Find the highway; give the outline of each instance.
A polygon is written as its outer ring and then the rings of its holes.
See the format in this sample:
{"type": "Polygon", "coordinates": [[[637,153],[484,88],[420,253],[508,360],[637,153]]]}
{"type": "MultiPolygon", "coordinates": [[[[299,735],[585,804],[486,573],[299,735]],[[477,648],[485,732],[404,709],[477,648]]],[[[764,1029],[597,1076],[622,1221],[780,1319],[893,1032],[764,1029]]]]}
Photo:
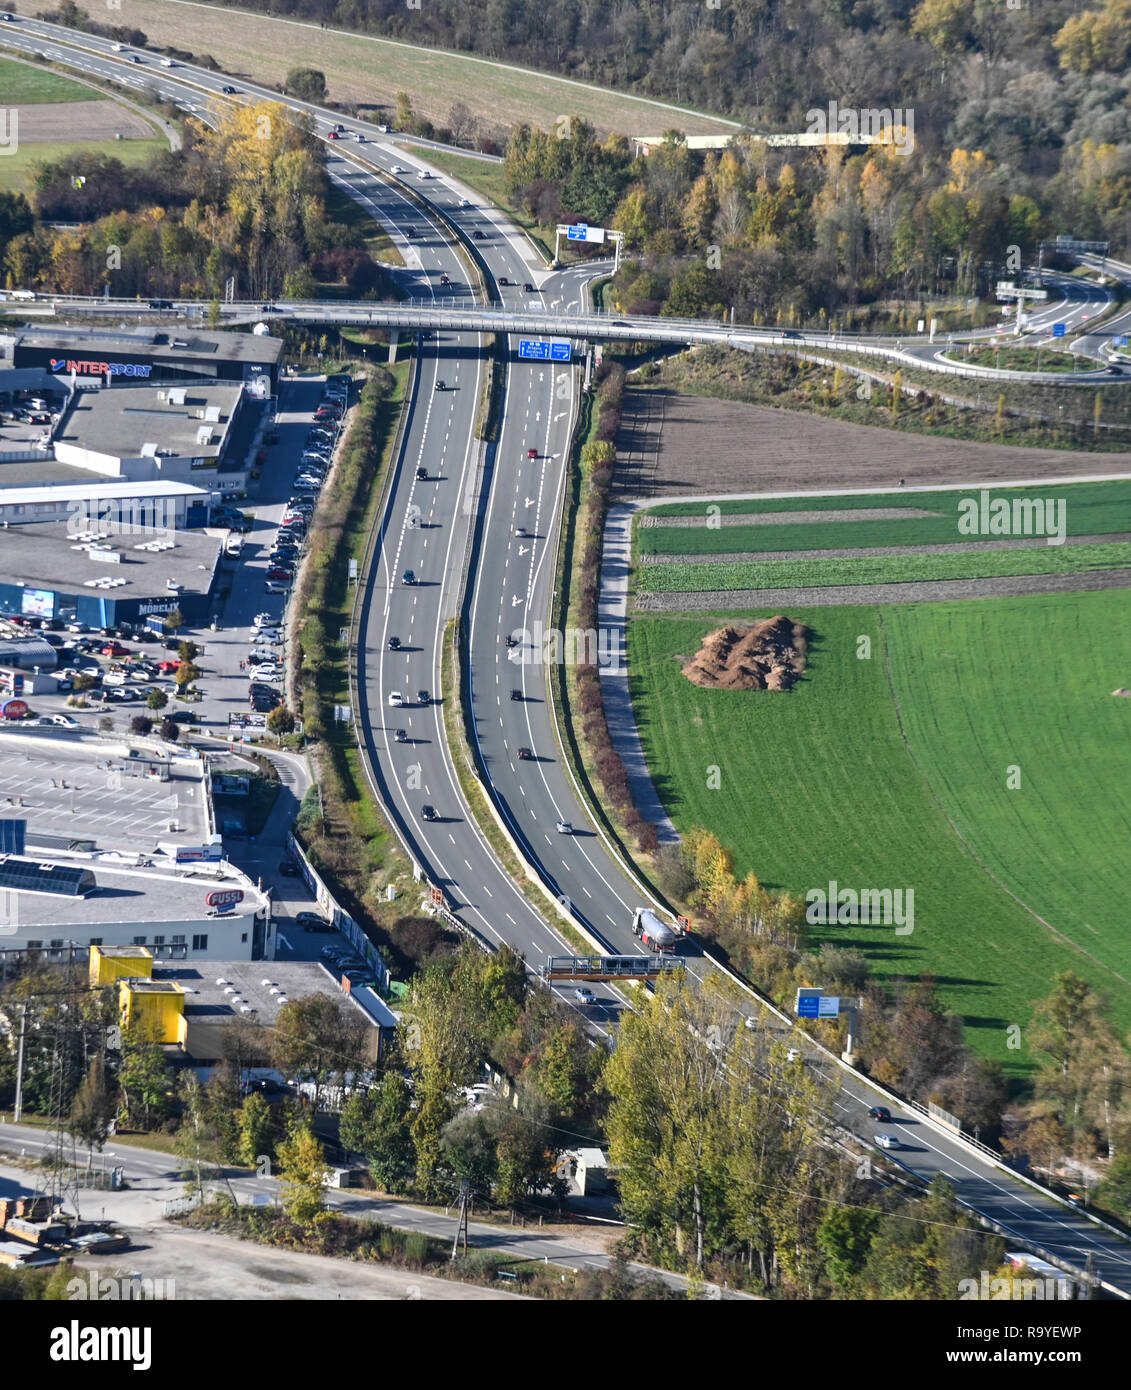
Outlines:
{"type": "MultiPolygon", "coordinates": [[[[437,228],[399,189],[351,161],[339,140],[331,143],[330,173],[388,227],[406,256],[405,287],[432,302],[441,288],[449,302],[431,312],[452,323],[422,345],[416,381],[381,523],[380,555],[366,577],[358,652],[358,727],[378,792],[426,878],[441,885],[461,920],[491,943],[513,943],[536,969],[547,953],[570,953],[549,908],[535,907],[502,867],[462,799],[444,729],[442,700],[458,699],[458,691],[440,689],[441,639],[447,619],[462,616],[470,658],[468,680],[478,752],[491,778],[491,795],[528,860],[569,914],[618,952],[639,952],[630,930],[632,909],[645,901],[588,817],[557,748],[546,670],[521,646],[513,663],[504,638],[549,622],[554,550],[579,371],[508,359],[504,415],[497,445],[481,448],[472,436],[484,366],[477,326],[500,322],[477,317],[464,263],[437,228]],[[558,818],[572,822],[574,835],[556,832],[558,818]],[[413,569],[419,583],[404,584],[404,570],[413,569]],[[533,760],[518,759],[517,748],[530,747],[533,760]],[[434,807],[438,820],[424,820],[424,805],[434,807]],[[408,703],[390,705],[394,691],[408,703]]],[[[959,1197],[1011,1235],[1080,1269],[1091,1257],[1097,1276],[1131,1296],[1131,1246],[1001,1169],[990,1158],[909,1110],[891,1106],[903,1147],[893,1159],[926,1181],[941,1171],[954,1181],[959,1197]]],[[[542,267],[526,238],[454,181],[440,175],[412,186],[468,232],[483,231],[477,247],[495,281],[493,293],[515,324],[540,323],[561,332],[565,316],[583,316],[586,268],[553,273],[542,267]]],[[[810,1061],[837,1082],[836,1120],[870,1144],[876,1127],[865,1111],[880,1098],[862,1079],[813,1053],[810,1061]]],[[[123,66],[103,40],[21,19],[22,38],[42,32],[85,51],[87,72],[120,74],[123,66]]],[[[181,67],[160,74],[160,87],[197,106],[201,95],[185,79],[214,91],[232,79],[181,67]]],[[[641,336],[632,324],[584,315],[601,326],[600,338],[641,336]]],[[[404,154],[366,141],[365,158],[389,170],[404,154]]],[[[715,968],[689,946],[688,969],[701,977],[715,968]]],[[[311,111],[305,105],[241,84],[241,91],[311,111]]],[[[340,322],[343,305],[303,306],[340,322]]],[[[609,1015],[590,1011],[589,1022],[602,1033],[609,1015]]],[[[327,134],[333,115],[314,112],[320,133],[327,134]]],[[[801,344],[829,345],[828,335],[805,335],[801,344]]],[[[357,305],[356,313],[393,313],[384,306],[357,305]]]]}

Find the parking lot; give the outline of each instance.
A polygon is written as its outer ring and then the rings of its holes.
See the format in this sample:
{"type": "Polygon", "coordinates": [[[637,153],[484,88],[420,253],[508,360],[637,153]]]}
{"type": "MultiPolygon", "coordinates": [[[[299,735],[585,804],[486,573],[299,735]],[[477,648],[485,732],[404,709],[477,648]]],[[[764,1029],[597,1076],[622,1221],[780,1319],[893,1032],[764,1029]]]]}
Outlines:
{"type": "Polygon", "coordinates": [[[183,628],[172,638],[120,628],[103,632],[40,630],[32,624],[0,619],[0,635],[41,635],[59,649],[61,669],[93,678],[96,687],[85,692],[86,709],[67,705],[69,691],[25,696],[34,716],[68,716],[89,727],[108,714],[115,728],[125,728],[133,716],[167,717],[224,737],[230,733],[230,716],[258,714],[262,720],[284,697],[282,666],[288,603],[303,555],[307,529],[334,458],[350,396],[346,380],[305,377],[282,382],[277,416],[269,433],[256,496],[238,509],[225,508],[217,522],[236,528],[223,557],[218,600],[212,624],[198,630],[183,628]],[[187,638],[197,643],[200,701],[189,703],[176,698],[177,646],[187,638]],[[162,690],[169,701],[159,714],[146,708],[151,691],[162,690]]]}

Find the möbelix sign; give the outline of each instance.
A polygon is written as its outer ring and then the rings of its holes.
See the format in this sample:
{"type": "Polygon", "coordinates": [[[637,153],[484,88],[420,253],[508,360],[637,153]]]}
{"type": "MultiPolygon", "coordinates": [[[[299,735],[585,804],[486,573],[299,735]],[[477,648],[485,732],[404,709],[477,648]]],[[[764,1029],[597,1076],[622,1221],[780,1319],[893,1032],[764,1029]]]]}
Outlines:
{"type": "Polygon", "coordinates": [[[125,363],[57,358],[52,358],[49,365],[51,371],[55,373],[72,372],[79,375],[120,376],[148,378],[152,370],[152,366],[148,364],[125,363]]]}

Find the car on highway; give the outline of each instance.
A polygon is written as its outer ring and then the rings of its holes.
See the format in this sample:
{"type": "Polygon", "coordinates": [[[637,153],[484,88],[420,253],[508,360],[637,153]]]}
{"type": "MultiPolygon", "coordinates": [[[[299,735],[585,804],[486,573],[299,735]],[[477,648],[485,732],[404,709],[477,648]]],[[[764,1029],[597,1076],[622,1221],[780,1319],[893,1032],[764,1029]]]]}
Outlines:
{"type": "Polygon", "coordinates": [[[399,728],[394,731],[394,742],[399,743],[408,743],[408,738],[407,732],[404,728],[399,728]]]}
{"type": "Polygon", "coordinates": [[[220,88],[223,95],[233,95],[237,94],[236,89],[230,85],[224,85],[220,88]]]}
{"type": "Polygon", "coordinates": [[[390,636],[387,640],[387,649],[391,651],[399,651],[401,648],[401,643],[399,637],[395,636],[390,636]]]}
{"type": "Polygon", "coordinates": [[[403,574],[402,580],[403,584],[411,586],[417,583],[415,571],[411,569],[406,569],[403,574]]]}
{"type": "Polygon", "coordinates": [[[523,291],[526,293],[536,293],[534,285],[528,281],[523,284],[523,291]]]}
{"type": "Polygon", "coordinates": [[[405,168],[395,163],[391,168],[391,173],[395,175],[399,175],[406,172],[405,168]]]}
{"type": "Polygon", "coordinates": [[[436,391],[444,391],[446,388],[446,382],[442,379],[437,379],[435,386],[436,391]]]}
{"type": "Polygon", "coordinates": [[[435,822],[439,820],[438,814],[433,806],[425,804],[422,808],[422,818],[426,821],[431,822],[435,822]]]}
{"type": "Polygon", "coordinates": [[[590,1005],[596,1003],[596,998],[592,991],[586,986],[578,986],[573,991],[576,999],[583,1005],[590,1005]]]}
{"type": "Polygon", "coordinates": [[[529,447],[526,452],[526,459],[537,459],[539,455],[536,447],[529,447]]]}
{"type": "Polygon", "coordinates": [[[48,721],[53,724],[64,728],[73,729],[81,727],[79,721],[69,715],[62,713],[57,713],[47,716],[48,721]]]}
{"type": "Polygon", "coordinates": [[[869,1117],[878,1121],[886,1123],[891,1121],[891,1115],[890,1110],[885,1106],[877,1105],[870,1108],[868,1112],[869,1117]]]}
{"type": "Polygon", "coordinates": [[[566,820],[560,819],[556,821],[556,831],[561,834],[568,834],[572,835],[573,831],[572,824],[566,820]]]}
{"type": "Polygon", "coordinates": [[[533,751],[531,748],[523,746],[518,749],[518,758],[521,760],[534,760],[534,755],[533,751]]]}
{"type": "Polygon", "coordinates": [[[170,310],[173,308],[173,301],[166,299],[153,299],[148,301],[148,305],[149,309],[170,310]]]}
{"type": "Polygon", "coordinates": [[[1105,370],[1108,375],[1124,375],[1124,370],[1120,365],[1112,364],[1107,366],[1105,370]]]}
{"type": "Polygon", "coordinates": [[[416,469],[416,479],[419,481],[427,481],[428,477],[427,468],[421,466],[416,469]]]}
{"type": "Polygon", "coordinates": [[[417,695],[417,699],[420,705],[425,706],[430,703],[430,694],[429,690],[423,688],[418,690],[417,695]]]}
{"type": "Polygon", "coordinates": [[[897,1149],[901,1147],[900,1141],[896,1136],[886,1133],[882,1133],[874,1135],[874,1141],[880,1147],[887,1150],[897,1149]]]}
{"type": "Polygon", "coordinates": [[[471,207],[472,205],[469,199],[465,197],[460,197],[458,201],[458,206],[461,208],[471,207]]]}
{"type": "Polygon", "coordinates": [[[512,688],[510,695],[510,699],[513,701],[520,702],[523,700],[523,694],[521,689],[517,688],[512,688]]]}
{"type": "Polygon", "coordinates": [[[440,275],[440,284],[443,286],[449,286],[451,283],[450,277],[445,273],[440,275]]]}
{"type": "Polygon", "coordinates": [[[336,140],[340,139],[338,131],[331,130],[326,137],[330,140],[336,140]]]}
{"type": "Polygon", "coordinates": [[[400,708],[404,706],[405,700],[401,691],[391,691],[387,698],[387,702],[390,707],[400,708]]]}
{"type": "Polygon", "coordinates": [[[0,14],[0,22],[9,23],[15,22],[15,16],[10,13],[0,14]]]}
{"type": "Polygon", "coordinates": [[[481,229],[474,229],[472,232],[473,239],[477,240],[481,240],[485,239],[485,235],[481,229]]]}

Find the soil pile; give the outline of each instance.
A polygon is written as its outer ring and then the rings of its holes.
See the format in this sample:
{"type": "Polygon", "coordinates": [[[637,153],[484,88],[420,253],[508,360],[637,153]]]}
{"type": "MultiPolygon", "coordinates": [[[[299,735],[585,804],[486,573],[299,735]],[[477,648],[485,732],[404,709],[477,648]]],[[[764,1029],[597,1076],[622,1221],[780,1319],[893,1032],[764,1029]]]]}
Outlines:
{"type": "Polygon", "coordinates": [[[805,670],[807,645],[805,626],[779,614],[759,622],[729,625],[708,635],[696,656],[682,667],[684,676],[700,687],[735,690],[789,690],[805,670]]]}

